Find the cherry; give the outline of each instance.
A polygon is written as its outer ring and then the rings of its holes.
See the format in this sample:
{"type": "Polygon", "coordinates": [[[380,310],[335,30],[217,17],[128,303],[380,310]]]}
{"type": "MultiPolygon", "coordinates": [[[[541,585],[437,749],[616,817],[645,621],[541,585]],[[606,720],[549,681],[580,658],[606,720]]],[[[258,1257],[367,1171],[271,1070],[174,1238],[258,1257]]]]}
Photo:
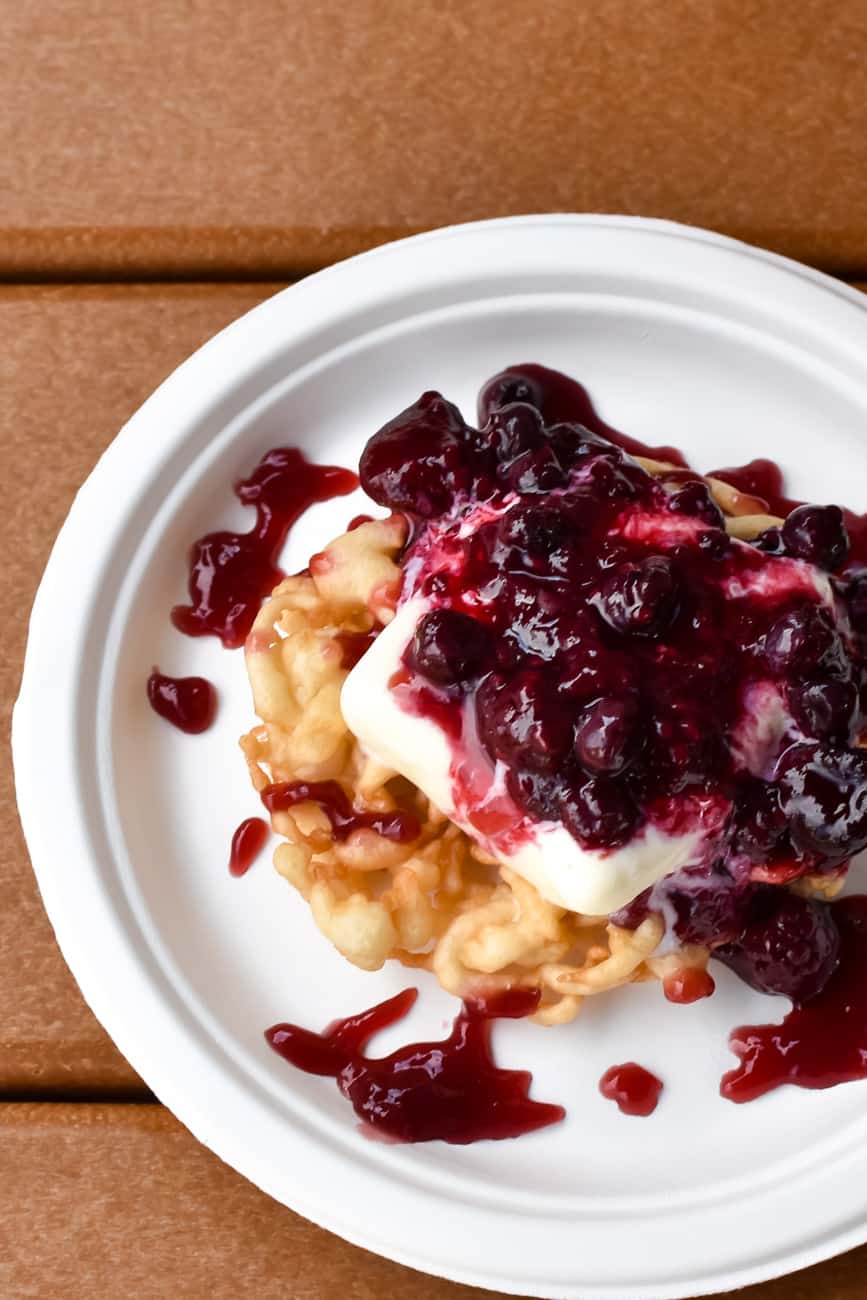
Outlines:
{"type": "Polygon", "coordinates": [[[791,511],[782,526],[781,533],[786,552],[790,556],[804,560],[828,571],[835,571],[845,563],[849,554],[849,539],[842,511],[838,506],[802,505],[791,511]]]}
{"type": "Polygon", "coordinates": [[[818,738],[828,736],[848,738],[858,703],[858,693],[854,683],[847,681],[828,681],[799,684],[789,686],[788,695],[789,706],[796,723],[806,735],[818,738]]]}
{"type": "Polygon", "coordinates": [[[444,686],[464,685],[481,674],[488,662],[492,650],[493,638],[489,628],[474,618],[454,610],[441,609],[428,612],[420,619],[406,657],[407,664],[434,684],[444,686]]]}
{"type": "Polygon", "coordinates": [[[575,726],[574,751],[579,762],[588,772],[614,774],[622,770],[633,760],[640,742],[638,704],[634,698],[605,696],[595,701],[582,711],[575,726]]]}
{"type": "Polygon", "coordinates": [[[595,604],[605,621],[618,632],[632,636],[655,637],[671,620],[675,612],[677,597],[677,581],[670,561],[662,556],[651,556],[639,562],[623,566],[607,579],[595,604]]]}
{"type": "Polygon", "coordinates": [[[840,937],[828,904],[801,897],[779,888],[768,887],[756,892],[748,922],[736,940],[716,949],[714,953],[742,979],[760,992],[788,996],[799,1006],[819,994],[839,964],[840,937]]]}
{"type": "Polygon", "coordinates": [[[367,493],[380,504],[396,510],[405,510],[425,518],[441,514],[449,508],[458,492],[466,490],[470,482],[469,454],[466,427],[458,409],[436,392],[425,392],[419,400],[381,428],[368,442],[361,457],[360,468],[361,483],[367,493]]]}
{"type": "Polygon", "coordinates": [[[518,763],[521,767],[542,772],[553,770],[568,748],[571,738],[571,721],[558,697],[554,681],[537,670],[522,670],[503,682],[492,675],[483,683],[477,694],[476,707],[480,736],[492,757],[518,763]]]}
{"type": "Polygon", "coordinates": [[[821,744],[804,743],[791,746],[783,754],[778,764],[778,771],[781,805],[788,820],[792,842],[802,853],[818,855],[830,864],[844,861],[867,847],[867,753],[849,749],[829,741],[821,744]]]}

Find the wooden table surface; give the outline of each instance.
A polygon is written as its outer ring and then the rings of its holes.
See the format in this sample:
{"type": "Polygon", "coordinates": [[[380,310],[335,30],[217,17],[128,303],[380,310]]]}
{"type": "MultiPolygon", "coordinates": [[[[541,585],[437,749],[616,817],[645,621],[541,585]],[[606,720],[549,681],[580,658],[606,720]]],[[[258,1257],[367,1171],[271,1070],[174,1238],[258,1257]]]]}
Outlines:
{"type": "MultiPolygon", "coordinates": [[[[0,475],[6,498],[0,525],[0,697],[5,729],[18,685],[29,606],[55,534],[79,484],[122,423],[161,379],[212,333],[298,275],[389,237],[451,221],[534,210],[622,211],[682,219],[761,243],[848,278],[867,281],[867,3],[863,0],[551,0],[546,3],[366,0],[352,6],[335,0],[156,0],[135,7],[124,0],[0,0],[0,475]]],[[[15,814],[10,764],[3,758],[0,781],[0,1300],[22,1297],[260,1297],[455,1300],[485,1293],[415,1274],[341,1242],[267,1199],[201,1147],[154,1100],[90,1014],[60,956],[40,902],[15,814]]],[[[840,1300],[867,1295],[866,1249],[743,1293],[755,1300],[840,1300]]]]}

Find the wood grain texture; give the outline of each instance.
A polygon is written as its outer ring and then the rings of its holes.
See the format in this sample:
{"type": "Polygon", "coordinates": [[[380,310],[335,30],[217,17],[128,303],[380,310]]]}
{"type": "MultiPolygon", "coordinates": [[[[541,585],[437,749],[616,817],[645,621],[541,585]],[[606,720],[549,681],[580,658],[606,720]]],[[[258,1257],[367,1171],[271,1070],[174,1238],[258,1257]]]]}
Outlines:
{"type": "Polygon", "coordinates": [[[37,890],[17,819],[7,744],[12,705],[18,688],[30,605],[50,547],[76,491],[113,435],[155,386],[197,346],[279,286],[199,286],[0,289],[0,480],[6,488],[0,522],[0,609],[0,721],[4,738],[0,775],[0,1090],[140,1090],[140,1082],[87,1010],[57,948],[37,890]]]}
{"type": "Polygon", "coordinates": [[[730,233],[840,272],[867,269],[867,133],[862,129],[867,96],[867,5],[858,0],[603,0],[599,3],[437,0],[374,0],[352,5],[340,0],[154,0],[139,6],[124,0],[0,0],[0,275],[293,275],[394,235],[450,222],[521,212],[556,210],[623,212],[678,219],[730,233]]]}
{"type": "MultiPolygon", "coordinates": [[[[237,1300],[252,1296],[265,1300],[490,1300],[491,1293],[422,1275],[347,1244],[270,1200],[203,1148],[160,1106],[0,1105],[0,1294],[7,1300],[129,1296],[139,1300],[237,1300]]],[[[862,1300],[867,1288],[867,1247],[793,1276],[729,1294],[727,1300],[862,1300]]]]}

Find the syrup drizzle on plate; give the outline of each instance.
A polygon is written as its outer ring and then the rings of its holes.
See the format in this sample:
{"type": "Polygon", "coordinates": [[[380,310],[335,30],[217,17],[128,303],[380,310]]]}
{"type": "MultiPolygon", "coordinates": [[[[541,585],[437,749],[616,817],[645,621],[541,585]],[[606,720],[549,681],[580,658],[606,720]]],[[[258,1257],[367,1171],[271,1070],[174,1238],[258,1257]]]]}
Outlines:
{"type": "Polygon", "coordinates": [[[350,493],[359,485],[355,473],[339,467],[311,464],[298,449],[282,447],[268,451],[247,479],[237,482],[234,491],[241,503],[255,507],[257,521],[247,533],[222,530],[200,537],[191,548],[188,587],[191,604],[174,606],[171,616],[175,627],[190,636],[217,635],[227,649],[242,646],[262,602],[283,576],[276,563],[291,527],[310,505],[350,493]]]}
{"type": "Polygon", "coordinates": [[[147,681],[147,695],[151,706],[156,713],[180,730],[188,734],[200,734],[211,725],[216,709],[216,690],[207,679],[197,676],[177,678],[160,673],[155,667],[147,681]]]}
{"type": "Polygon", "coordinates": [[[599,1089],[603,1096],[615,1102],[622,1113],[632,1116],[648,1117],[656,1108],[664,1085],[660,1079],[645,1068],[633,1061],[613,1066],[607,1070],[600,1080],[599,1089]]]}
{"type": "Polygon", "coordinates": [[[266,843],[269,833],[269,826],[262,818],[251,817],[244,820],[237,828],[232,837],[229,862],[229,870],[231,875],[238,877],[245,875],[266,843]]]}
{"type": "Polygon", "coordinates": [[[780,1024],[742,1026],[734,1030],[729,1041],[740,1062],[722,1078],[720,1090],[723,1097],[742,1104],[786,1083],[809,1089],[820,1089],[867,1077],[867,896],[851,896],[831,903],[841,938],[840,963],[823,990],[806,1004],[794,1007],[780,1024]]]}
{"type": "Polygon", "coordinates": [[[271,812],[285,811],[298,803],[311,802],[318,804],[329,820],[335,840],[345,841],[353,831],[365,828],[371,829],[387,839],[400,843],[410,842],[421,834],[421,823],[414,813],[401,810],[389,811],[362,811],[354,808],[342,787],[336,781],[310,782],[273,783],[262,790],[261,797],[266,808],[271,812]]]}
{"type": "Polygon", "coordinates": [[[533,1101],[528,1095],[532,1077],[530,1072],[499,1068],[492,1059],[489,1024],[493,1019],[525,1017],[535,1011],[540,997],[535,990],[509,989],[465,1003],[445,1041],[411,1043],[381,1059],[364,1056],[364,1047],[375,1033],[401,1019],[416,1001],[417,989],[407,989],[389,1000],[355,1016],[336,1021],[320,1034],[292,1024],[277,1024],[265,1032],[266,1041],[286,1061],[305,1072],[333,1078],[365,1126],[376,1136],[396,1142],[417,1142],[438,1139],[455,1144],[516,1137],[561,1121],[566,1113],[561,1106],[533,1101]]]}

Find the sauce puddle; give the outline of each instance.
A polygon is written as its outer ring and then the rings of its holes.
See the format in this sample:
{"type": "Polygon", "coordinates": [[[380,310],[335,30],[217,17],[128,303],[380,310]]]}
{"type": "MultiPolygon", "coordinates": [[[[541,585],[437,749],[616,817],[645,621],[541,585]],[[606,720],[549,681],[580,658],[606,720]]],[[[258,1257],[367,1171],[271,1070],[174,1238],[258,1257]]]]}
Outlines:
{"type": "Polygon", "coordinates": [[[215,531],[198,539],[191,548],[188,588],[191,604],[175,606],[170,617],[176,628],[190,636],[217,635],[227,649],[242,646],[263,600],[284,576],[276,562],[291,527],[310,505],[352,492],[358,485],[357,475],[343,468],[311,464],[298,449],[274,448],[265,455],[247,479],[239,481],[233,490],[241,503],[256,508],[256,521],[250,532],[215,531]]]}
{"type": "Polygon", "coordinates": [[[286,1061],[305,1072],[334,1078],[341,1093],[350,1101],[359,1119],[381,1139],[402,1142],[439,1140],[462,1145],[479,1140],[513,1138],[561,1121],[566,1113],[561,1106],[533,1101],[528,1095],[532,1077],[530,1072],[497,1068],[491,1052],[490,1021],[502,1018],[519,1019],[534,1012],[540,999],[537,990],[511,989],[465,1003],[445,1041],[412,1043],[383,1058],[367,1058],[362,1051],[374,1033],[401,1020],[417,999],[417,990],[411,988],[356,1016],[336,1021],[321,1034],[290,1024],[277,1024],[265,1032],[266,1041],[286,1061]]]}
{"type": "Polygon", "coordinates": [[[216,690],[207,679],[196,676],[176,678],[161,673],[155,667],[147,681],[147,695],[151,706],[157,714],[186,734],[200,734],[211,725],[216,709],[216,690]]]}
{"type": "Polygon", "coordinates": [[[243,821],[237,828],[232,837],[229,861],[229,870],[231,875],[238,877],[245,875],[264,846],[269,836],[269,826],[262,818],[252,817],[243,821]]]}
{"type": "Polygon", "coordinates": [[[631,455],[666,461],[687,468],[687,463],[682,452],[671,446],[650,446],[607,424],[597,413],[587,389],[582,384],[563,373],[534,363],[511,366],[485,385],[479,396],[478,411],[480,424],[486,423],[492,407],[503,400],[502,393],[494,391],[494,381],[499,390],[505,385],[514,386],[514,396],[510,393],[505,400],[529,400],[542,414],[546,424],[577,423],[609,440],[631,455]]]}
{"type": "MultiPolygon", "coordinates": [[[[170,618],[177,629],[191,636],[216,635],[229,650],[243,645],[262,602],[284,576],[276,561],[292,526],[310,505],[349,493],[358,486],[357,474],[339,467],[310,464],[299,450],[277,447],[266,453],[248,478],[237,483],[234,490],[241,503],[255,507],[257,521],[248,533],[225,531],[209,533],[195,541],[190,552],[188,590],[192,604],[174,606],[170,618]]],[[[200,677],[173,679],[162,675],[155,669],[147,683],[147,693],[152,709],[190,735],[206,730],[214,719],[215,692],[211,683],[200,677]]]]}
{"type": "Polygon", "coordinates": [[[656,1109],[663,1086],[663,1082],[645,1068],[632,1061],[609,1068],[602,1077],[599,1084],[599,1090],[604,1097],[615,1102],[622,1113],[632,1116],[648,1117],[656,1109]]]}
{"type": "Polygon", "coordinates": [[[802,1006],[795,1006],[780,1025],[747,1025],[734,1030],[728,1042],[739,1059],[739,1065],[722,1077],[720,1095],[736,1103],[748,1102],[786,1083],[809,1089],[821,1089],[867,1077],[867,896],[854,896],[831,903],[841,940],[840,964],[820,994],[802,1006]]]}

